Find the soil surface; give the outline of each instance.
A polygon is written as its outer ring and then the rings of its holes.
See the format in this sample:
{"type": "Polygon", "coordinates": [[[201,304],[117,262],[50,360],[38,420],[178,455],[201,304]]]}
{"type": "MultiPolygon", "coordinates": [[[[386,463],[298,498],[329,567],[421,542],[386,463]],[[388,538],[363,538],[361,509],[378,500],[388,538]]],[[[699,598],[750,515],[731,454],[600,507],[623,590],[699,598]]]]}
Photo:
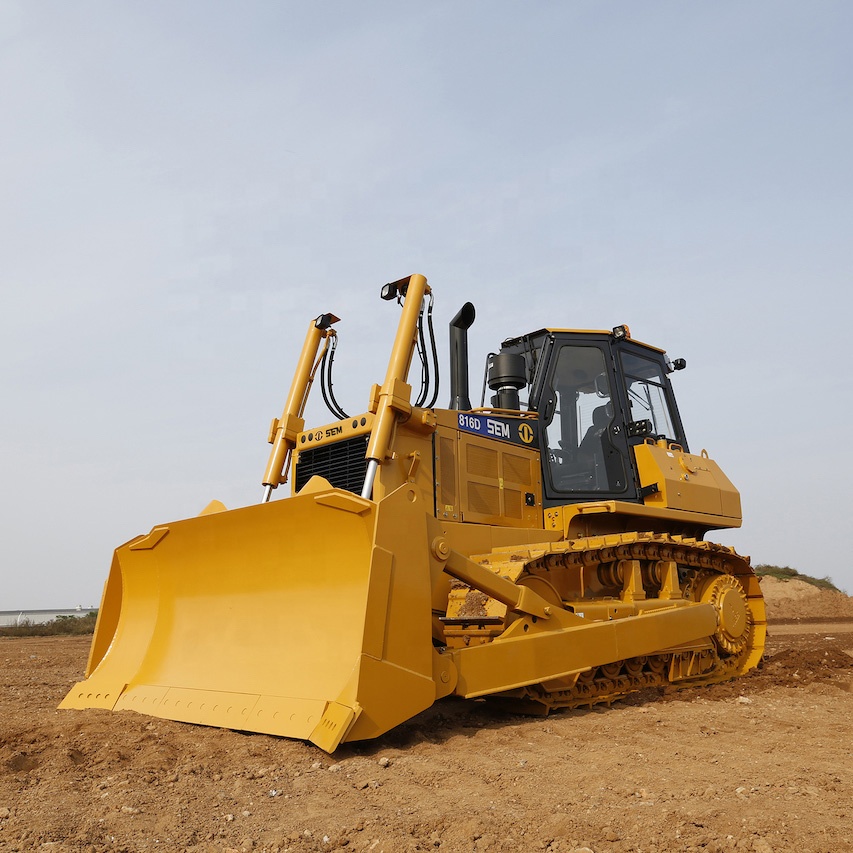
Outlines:
{"type": "Polygon", "coordinates": [[[372,851],[547,851],[551,853],[574,851],[852,851],[853,843],[853,622],[842,612],[820,611],[833,624],[797,623],[796,608],[775,605],[770,587],[771,611],[788,624],[771,629],[764,666],[742,679],[722,685],[674,691],[649,690],[611,706],[534,718],[504,714],[483,701],[445,700],[377,741],[344,746],[332,757],[306,743],[158,720],[127,712],[54,710],[85,665],[90,638],[0,639],[0,851],[372,851]]]}

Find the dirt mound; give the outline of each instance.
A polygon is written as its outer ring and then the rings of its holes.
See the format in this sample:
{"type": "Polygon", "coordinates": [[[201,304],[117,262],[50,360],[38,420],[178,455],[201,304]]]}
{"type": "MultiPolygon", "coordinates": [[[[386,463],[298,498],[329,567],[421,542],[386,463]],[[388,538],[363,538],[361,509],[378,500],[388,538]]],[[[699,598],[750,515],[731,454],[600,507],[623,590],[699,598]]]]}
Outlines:
{"type": "Polygon", "coordinates": [[[819,619],[833,620],[842,619],[853,619],[853,598],[840,592],[820,589],[804,581],[796,579],[780,580],[770,576],[760,577],[760,583],[767,607],[768,620],[775,621],[806,619],[810,620],[819,619]]]}
{"type": "Polygon", "coordinates": [[[764,663],[764,673],[770,677],[774,683],[795,686],[820,681],[831,683],[840,679],[848,683],[853,671],[853,658],[841,645],[831,640],[826,640],[812,648],[789,648],[775,654],[767,656],[764,663]]]}

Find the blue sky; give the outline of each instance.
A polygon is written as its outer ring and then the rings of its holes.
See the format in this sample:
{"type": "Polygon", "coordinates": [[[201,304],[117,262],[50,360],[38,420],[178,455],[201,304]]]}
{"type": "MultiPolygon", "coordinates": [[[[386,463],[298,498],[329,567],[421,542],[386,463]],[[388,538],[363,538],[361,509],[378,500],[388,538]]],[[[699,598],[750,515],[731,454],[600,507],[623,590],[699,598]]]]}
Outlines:
{"type": "Polygon", "coordinates": [[[381,380],[397,314],[377,297],[379,285],[415,271],[427,275],[436,293],[440,354],[446,360],[446,323],[466,299],[479,308],[470,343],[472,376],[502,339],[545,326],[606,328],[627,322],[636,336],[689,361],[674,379],[691,447],[706,447],[743,493],[744,527],[715,537],[762,562],[786,564],[853,590],[853,566],[839,542],[849,530],[847,487],[853,473],[847,441],[853,410],[845,343],[851,308],[853,194],[853,7],[843,2],[549,2],[534,3],[10,2],[0,6],[0,247],[0,359],[3,567],[2,609],[97,604],[113,547],[160,522],[195,514],[213,497],[235,507],[259,500],[269,419],[280,412],[307,322],[325,310],[341,316],[336,389],[346,410],[364,410],[370,384],[381,380]]]}

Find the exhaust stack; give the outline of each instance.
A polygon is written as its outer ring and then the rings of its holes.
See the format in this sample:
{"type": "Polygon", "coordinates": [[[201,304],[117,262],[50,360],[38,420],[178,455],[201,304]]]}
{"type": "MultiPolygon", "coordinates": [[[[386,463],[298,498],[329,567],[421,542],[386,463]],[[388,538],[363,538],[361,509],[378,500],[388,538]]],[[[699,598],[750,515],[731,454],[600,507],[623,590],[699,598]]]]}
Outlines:
{"type": "Polygon", "coordinates": [[[473,323],[475,318],[475,306],[470,302],[466,302],[449,323],[451,387],[451,398],[448,409],[455,410],[467,410],[471,409],[469,394],[467,331],[473,323]]]}

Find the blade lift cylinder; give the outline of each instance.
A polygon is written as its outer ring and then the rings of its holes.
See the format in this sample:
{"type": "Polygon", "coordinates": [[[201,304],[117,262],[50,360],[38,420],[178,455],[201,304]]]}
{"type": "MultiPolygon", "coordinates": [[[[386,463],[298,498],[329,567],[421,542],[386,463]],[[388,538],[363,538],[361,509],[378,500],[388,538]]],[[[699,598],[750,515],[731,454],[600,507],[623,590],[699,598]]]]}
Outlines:
{"type": "Polygon", "coordinates": [[[329,312],[316,318],[309,326],[288,396],[281,417],[272,421],[268,440],[272,447],[262,482],[264,488],[263,503],[270,500],[272,490],[285,483],[291,454],[296,445],[296,437],[305,427],[303,416],[316,368],[317,354],[322,341],[337,333],[330,327],[340,319],[329,312]]]}
{"type": "Polygon", "coordinates": [[[376,395],[377,405],[375,422],[370,437],[366,454],[368,465],[361,496],[370,499],[379,465],[388,455],[393,427],[399,415],[408,416],[411,412],[411,388],[406,381],[417,343],[418,331],[418,319],[421,313],[424,296],[431,291],[425,277],[417,273],[383,287],[383,299],[394,287],[398,296],[406,296],[384,382],[376,395]]]}

